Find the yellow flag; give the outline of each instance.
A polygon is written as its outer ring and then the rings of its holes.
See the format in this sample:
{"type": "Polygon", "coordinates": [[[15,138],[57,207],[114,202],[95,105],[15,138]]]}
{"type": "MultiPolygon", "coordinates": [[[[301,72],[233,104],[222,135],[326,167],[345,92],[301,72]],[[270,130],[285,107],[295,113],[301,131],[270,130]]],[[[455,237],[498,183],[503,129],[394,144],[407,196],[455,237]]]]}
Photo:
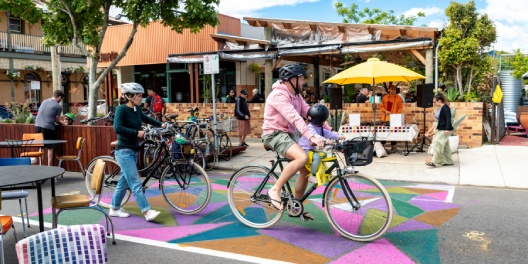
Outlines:
{"type": "Polygon", "coordinates": [[[493,102],[498,104],[501,103],[503,95],[503,93],[501,89],[500,85],[497,85],[492,97],[492,100],[493,102]]]}

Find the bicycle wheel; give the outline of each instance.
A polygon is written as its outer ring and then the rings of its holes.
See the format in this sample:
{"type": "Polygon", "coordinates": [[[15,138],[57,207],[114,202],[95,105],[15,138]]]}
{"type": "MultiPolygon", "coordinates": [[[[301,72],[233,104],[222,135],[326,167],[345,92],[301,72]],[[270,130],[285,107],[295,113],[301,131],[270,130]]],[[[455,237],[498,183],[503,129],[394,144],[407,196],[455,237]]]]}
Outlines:
{"type": "Polygon", "coordinates": [[[205,156],[204,155],[200,148],[195,144],[193,144],[194,154],[193,153],[193,158],[194,162],[201,166],[203,168],[205,168],[206,164],[205,156]]]}
{"type": "Polygon", "coordinates": [[[340,177],[334,177],[327,186],[323,195],[323,199],[327,218],[330,223],[340,234],[352,240],[365,242],[374,240],[382,236],[388,228],[391,222],[393,213],[391,199],[384,187],[376,180],[370,177],[356,174],[351,174],[340,177]]]}
{"type": "Polygon", "coordinates": [[[220,154],[225,161],[229,161],[231,159],[232,155],[231,142],[227,134],[223,134],[220,136],[219,143],[219,150],[220,154]]]}
{"type": "Polygon", "coordinates": [[[152,166],[155,156],[155,152],[157,148],[157,142],[156,142],[152,140],[145,140],[140,143],[139,158],[138,156],[137,166],[138,172],[142,172],[148,169],[152,166]]]}
{"type": "MultiPolygon", "coordinates": [[[[93,159],[88,165],[86,171],[85,183],[89,194],[90,198],[94,198],[95,194],[91,187],[91,181],[94,167],[98,159],[102,159],[105,163],[105,167],[104,174],[103,183],[101,191],[101,199],[99,203],[102,207],[110,208],[111,206],[112,197],[114,193],[116,185],[120,178],[120,174],[121,170],[116,160],[109,156],[100,156],[93,159]]],[[[121,205],[125,205],[129,198],[130,198],[131,192],[127,191],[121,205]]]]}
{"type": "Polygon", "coordinates": [[[176,161],[166,167],[162,174],[160,181],[161,190],[164,197],[168,204],[178,212],[184,214],[194,214],[203,210],[209,202],[212,190],[209,178],[203,168],[196,163],[183,160],[184,161],[176,161]]]}
{"type": "Polygon", "coordinates": [[[231,177],[228,188],[228,201],[232,211],[239,221],[250,227],[257,228],[266,228],[275,224],[281,217],[284,212],[276,210],[272,207],[267,193],[270,188],[274,185],[278,177],[274,172],[270,172],[268,168],[260,166],[248,166],[240,169],[234,173],[231,177]]]}
{"type": "Polygon", "coordinates": [[[202,142],[198,144],[198,147],[202,152],[204,156],[206,163],[205,167],[202,167],[207,171],[212,169],[213,167],[214,169],[215,161],[215,152],[213,146],[213,144],[205,142],[202,142]],[[208,151],[209,153],[208,155],[207,152],[207,147],[209,147],[208,151]]]}

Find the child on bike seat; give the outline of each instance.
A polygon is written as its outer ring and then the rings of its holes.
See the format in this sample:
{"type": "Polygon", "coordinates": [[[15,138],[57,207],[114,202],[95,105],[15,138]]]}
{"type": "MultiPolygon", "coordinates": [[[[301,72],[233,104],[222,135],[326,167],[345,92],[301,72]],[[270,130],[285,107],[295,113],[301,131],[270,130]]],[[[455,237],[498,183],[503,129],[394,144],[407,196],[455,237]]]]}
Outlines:
{"type": "MultiPolygon", "coordinates": [[[[329,116],[329,112],[326,106],[318,103],[310,107],[307,116],[309,121],[308,128],[316,137],[321,138],[337,140],[344,139],[344,137],[335,132],[323,128],[323,126],[327,120],[329,116]]],[[[308,156],[308,162],[306,165],[307,169],[315,176],[319,176],[318,179],[318,184],[321,185],[325,182],[321,182],[321,178],[324,174],[325,170],[321,163],[321,159],[326,158],[326,153],[323,151],[317,151],[315,146],[311,146],[310,141],[305,137],[303,136],[299,139],[298,144],[301,148],[307,152],[308,156]]]]}

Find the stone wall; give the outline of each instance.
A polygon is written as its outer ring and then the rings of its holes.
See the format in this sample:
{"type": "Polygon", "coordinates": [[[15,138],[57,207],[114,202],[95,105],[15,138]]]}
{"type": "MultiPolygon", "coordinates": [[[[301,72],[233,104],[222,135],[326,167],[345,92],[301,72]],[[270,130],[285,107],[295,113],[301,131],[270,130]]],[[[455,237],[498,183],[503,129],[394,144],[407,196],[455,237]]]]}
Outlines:
{"type": "MultiPolygon", "coordinates": [[[[457,116],[466,114],[466,118],[461,123],[454,133],[460,135],[460,145],[464,145],[470,148],[474,147],[478,147],[482,145],[483,137],[482,118],[483,120],[483,107],[482,103],[463,103],[453,102],[449,105],[456,108],[457,116]]],[[[200,117],[208,117],[212,115],[213,111],[212,104],[199,104],[167,103],[167,113],[175,114],[179,114],[178,120],[185,120],[190,116],[189,109],[198,106],[200,109],[200,117]]],[[[262,123],[264,112],[264,104],[248,104],[252,115],[251,122],[251,134],[247,137],[254,138],[260,138],[262,134],[262,123]]],[[[406,124],[417,124],[423,134],[424,117],[423,119],[423,108],[416,107],[416,103],[405,103],[403,112],[406,124]]],[[[364,104],[351,103],[342,105],[347,114],[352,113],[360,113],[361,122],[371,122],[375,116],[372,108],[372,104],[366,103],[364,104]]],[[[234,104],[220,103],[216,105],[218,115],[223,114],[232,118],[234,111],[234,104]]],[[[434,108],[428,108],[426,111],[426,129],[427,131],[434,121],[434,108]]],[[[377,110],[376,115],[377,122],[380,121],[381,115],[377,110]]],[[[233,137],[237,132],[229,132],[233,137]]]]}

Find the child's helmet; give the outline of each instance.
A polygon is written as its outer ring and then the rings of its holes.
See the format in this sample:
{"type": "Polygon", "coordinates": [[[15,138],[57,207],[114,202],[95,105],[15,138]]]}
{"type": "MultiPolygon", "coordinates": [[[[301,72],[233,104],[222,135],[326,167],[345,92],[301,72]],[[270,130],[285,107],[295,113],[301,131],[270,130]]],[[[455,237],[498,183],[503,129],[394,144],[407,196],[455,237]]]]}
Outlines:
{"type": "Polygon", "coordinates": [[[310,123],[311,123],[316,126],[322,126],[329,116],[329,111],[327,107],[322,104],[317,103],[313,105],[312,105],[308,111],[308,116],[311,118],[310,123]]]}
{"type": "Polygon", "coordinates": [[[63,116],[65,116],[68,123],[68,124],[72,124],[73,123],[75,119],[75,115],[71,113],[67,113],[63,116]]]}

